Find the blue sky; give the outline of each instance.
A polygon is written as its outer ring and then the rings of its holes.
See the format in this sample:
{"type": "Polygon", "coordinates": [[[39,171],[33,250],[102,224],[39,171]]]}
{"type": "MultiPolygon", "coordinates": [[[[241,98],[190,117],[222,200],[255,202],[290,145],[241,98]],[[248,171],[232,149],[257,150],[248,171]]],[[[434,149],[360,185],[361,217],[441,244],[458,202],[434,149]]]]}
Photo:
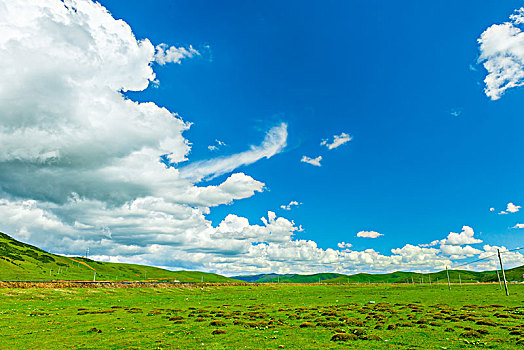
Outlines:
{"type": "MultiPolygon", "coordinates": [[[[15,103],[5,104],[1,126],[27,136],[26,144],[5,141],[6,156],[0,160],[0,214],[10,218],[0,229],[22,239],[63,254],[79,254],[87,244],[100,260],[146,263],[171,268],[192,268],[227,273],[340,271],[345,272],[411,269],[433,270],[485,256],[498,247],[513,248],[524,245],[523,211],[517,206],[524,205],[522,142],[524,88],[505,86],[522,84],[524,42],[518,34],[495,33],[497,23],[520,29],[509,17],[524,4],[520,1],[359,2],[263,1],[238,2],[188,1],[100,1],[101,7],[87,0],[71,0],[57,6],[12,2],[9,9],[28,20],[25,27],[0,16],[0,21],[15,33],[39,32],[40,43],[25,43],[13,52],[7,40],[0,42],[0,57],[17,79],[30,85],[2,98],[43,109],[29,112],[15,103]],[[223,163],[262,143],[269,129],[286,125],[285,146],[256,156],[246,164],[225,170],[223,163]],[[483,64],[492,64],[505,79],[489,89],[483,79],[492,76],[483,64]],[[170,63],[159,60],[159,44],[183,55],[170,63]],[[352,140],[330,150],[321,141],[346,133],[352,140]],[[193,174],[206,163],[223,168],[207,172],[202,182],[193,174]],[[36,142],[30,124],[51,137],[52,141],[36,142]],[[157,157],[173,152],[170,169],[160,168],[157,157]],[[20,62],[17,57],[36,57],[41,51],[47,54],[35,64],[20,62]],[[38,27],[28,21],[37,15],[54,25],[38,27]],[[176,113],[179,123],[172,128],[165,111],[176,113]],[[190,183],[169,174],[186,169],[190,183]],[[302,157],[321,158],[319,167],[301,161],[302,157]],[[272,222],[270,211],[276,213],[275,227],[262,223],[261,216],[272,222]],[[382,234],[376,238],[356,237],[362,231],[382,234]],[[9,116],[22,115],[26,124],[15,124],[9,116]],[[115,33],[107,46],[100,44],[108,33],[115,33]],[[119,100],[121,96],[138,103],[132,107],[119,100]],[[499,215],[512,202],[517,210],[499,215]],[[461,240],[453,241],[450,232],[463,233],[461,240]],[[41,91],[63,91],[69,92],[48,96],[41,91]],[[509,66],[500,59],[509,56],[515,58],[509,66]],[[300,203],[287,210],[281,207],[293,201],[300,203]],[[144,111],[149,101],[156,105],[154,110],[144,111]],[[132,32],[121,31],[122,19],[132,32]],[[50,122],[41,115],[58,116],[50,122]],[[79,158],[87,160],[80,166],[74,165],[79,158]],[[99,30],[101,22],[110,30],[99,30]]],[[[517,254],[508,258],[511,266],[524,263],[524,256],[517,254]]]]}
{"type": "Polygon", "coordinates": [[[210,158],[208,146],[218,139],[228,143],[219,153],[233,153],[262,138],[263,130],[280,121],[288,122],[290,130],[288,146],[282,154],[242,169],[267,184],[269,191],[249,199],[215,209],[210,216],[216,224],[232,211],[256,221],[266,209],[278,210],[279,206],[293,200],[304,203],[286,215],[305,227],[302,237],[315,240],[323,247],[333,247],[341,240],[354,242],[354,247],[389,250],[399,241],[422,243],[469,225],[491,242],[513,247],[523,243],[522,232],[511,228],[521,219],[520,214],[505,216],[489,212],[490,207],[502,208],[509,202],[519,202],[524,193],[519,183],[523,172],[521,131],[524,121],[519,112],[524,91],[512,91],[500,101],[492,101],[483,94],[485,71],[477,62],[479,54],[477,40],[482,32],[493,23],[503,22],[522,2],[463,2],[445,1],[436,3],[371,1],[357,4],[335,1],[322,5],[312,2],[229,2],[225,5],[208,2],[163,2],[155,6],[137,1],[124,4],[104,3],[115,16],[125,18],[137,35],[181,45],[191,44],[198,48],[210,47],[201,57],[178,67],[167,66],[157,71],[161,85],[136,94],[132,98],[154,101],[176,111],[195,124],[186,135],[193,142],[192,159],[210,158]],[[320,140],[342,132],[350,133],[353,138],[351,142],[331,151],[319,146],[320,140]],[[385,234],[374,242],[353,239],[360,230],[375,230],[385,234]],[[315,168],[299,161],[303,154],[323,157],[322,168],[315,168]]]}

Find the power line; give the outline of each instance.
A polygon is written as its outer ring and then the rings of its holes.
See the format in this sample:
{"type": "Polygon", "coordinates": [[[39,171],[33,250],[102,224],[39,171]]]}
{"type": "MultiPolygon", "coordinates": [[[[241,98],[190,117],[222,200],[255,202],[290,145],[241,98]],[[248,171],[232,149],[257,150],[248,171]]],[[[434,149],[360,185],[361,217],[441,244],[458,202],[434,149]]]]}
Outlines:
{"type": "MultiPolygon", "coordinates": [[[[490,255],[483,258],[476,259],[476,260],[465,263],[458,265],[452,267],[456,268],[472,264],[480,261],[487,260],[492,257],[497,255],[497,253],[494,253],[490,255]]],[[[514,251],[516,251],[524,249],[524,247],[517,247],[519,248],[509,249],[511,250],[506,250],[500,253],[502,254],[514,251]]]]}

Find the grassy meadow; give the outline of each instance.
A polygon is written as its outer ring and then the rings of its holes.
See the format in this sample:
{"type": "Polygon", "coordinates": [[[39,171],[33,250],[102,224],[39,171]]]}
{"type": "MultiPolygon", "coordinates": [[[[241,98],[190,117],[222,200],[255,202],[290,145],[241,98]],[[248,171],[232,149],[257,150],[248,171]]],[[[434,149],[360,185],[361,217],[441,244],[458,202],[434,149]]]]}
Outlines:
{"type": "Polygon", "coordinates": [[[497,284],[475,284],[453,285],[450,292],[445,285],[376,284],[369,285],[319,284],[315,285],[275,284],[229,285],[225,284],[159,285],[155,287],[72,287],[66,284],[60,285],[30,286],[0,283],[0,348],[5,349],[304,349],[480,349],[524,349],[524,284],[509,284],[510,296],[506,297],[497,284]]]}

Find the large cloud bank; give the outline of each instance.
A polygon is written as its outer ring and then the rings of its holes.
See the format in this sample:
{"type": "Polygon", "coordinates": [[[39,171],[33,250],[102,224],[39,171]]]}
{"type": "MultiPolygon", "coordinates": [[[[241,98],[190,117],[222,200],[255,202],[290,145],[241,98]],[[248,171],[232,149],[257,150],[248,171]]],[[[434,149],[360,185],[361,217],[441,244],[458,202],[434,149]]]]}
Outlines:
{"type": "MultiPolygon", "coordinates": [[[[115,19],[102,5],[86,0],[0,0],[0,73],[0,217],[0,230],[57,253],[82,254],[88,246],[95,258],[108,261],[133,262],[176,268],[199,269],[230,274],[256,272],[381,271],[442,268],[451,264],[450,256],[457,258],[485,252],[459,245],[477,243],[471,231],[450,236],[441,242],[441,248],[408,245],[391,251],[392,255],[383,255],[372,249],[361,251],[322,249],[314,242],[296,238],[301,230],[293,222],[268,211],[258,224],[251,223],[245,218],[230,214],[216,227],[205,217],[213,207],[250,197],[265,190],[265,184],[235,169],[279,154],[286,146],[287,126],[284,122],[269,129],[262,142],[240,153],[185,165],[191,148],[183,133],[191,126],[175,113],[152,103],[139,103],[126,98],[122,92],[143,90],[156,81],[154,70],[156,64],[178,63],[199,56],[194,47],[178,48],[161,43],[154,46],[148,39],[138,40],[126,22],[115,19]],[[228,178],[218,185],[199,185],[199,181],[226,174],[228,178]]],[[[514,254],[514,261],[522,261],[522,255],[514,254]]],[[[349,249],[350,243],[341,246],[349,249]]]]}

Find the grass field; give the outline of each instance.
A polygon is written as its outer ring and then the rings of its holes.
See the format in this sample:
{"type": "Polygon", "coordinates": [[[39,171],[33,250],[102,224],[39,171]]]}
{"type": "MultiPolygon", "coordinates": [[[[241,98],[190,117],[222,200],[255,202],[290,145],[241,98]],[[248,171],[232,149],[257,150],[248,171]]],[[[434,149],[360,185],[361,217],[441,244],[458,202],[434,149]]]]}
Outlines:
{"type": "Polygon", "coordinates": [[[450,292],[445,285],[353,285],[331,284],[309,285],[279,284],[251,285],[187,285],[134,288],[71,288],[66,285],[49,285],[44,287],[14,288],[0,283],[0,348],[5,349],[277,349],[462,349],[467,348],[524,349],[524,285],[510,284],[510,296],[506,297],[497,284],[453,285],[450,292]]]}

